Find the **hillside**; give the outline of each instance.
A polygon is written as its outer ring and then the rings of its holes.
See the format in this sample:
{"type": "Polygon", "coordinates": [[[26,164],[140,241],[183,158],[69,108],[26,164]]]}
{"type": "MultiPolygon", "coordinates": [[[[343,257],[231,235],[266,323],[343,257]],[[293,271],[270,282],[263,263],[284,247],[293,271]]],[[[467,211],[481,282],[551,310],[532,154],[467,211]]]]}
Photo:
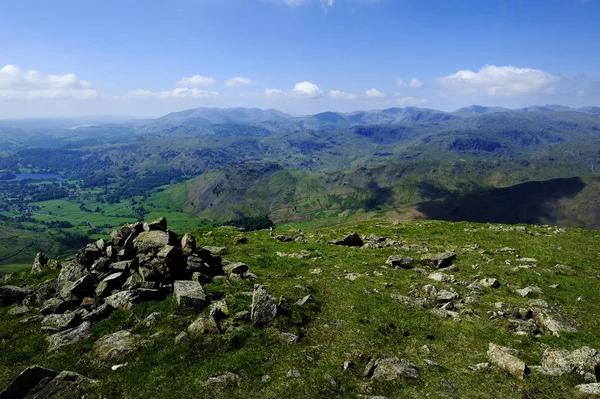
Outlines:
{"type": "MultiPolygon", "coordinates": [[[[306,398],[379,397],[384,398],[461,397],[586,398],[582,390],[594,388],[600,366],[597,307],[599,299],[598,232],[553,227],[424,221],[355,223],[327,229],[281,233],[272,238],[267,231],[245,233],[223,228],[199,231],[180,242],[165,231],[166,222],[157,220],[145,229],[130,225],[81,251],[74,262],[63,262],[61,270],[42,267],[42,271],[30,275],[28,271],[4,280],[0,289],[0,389],[4,389],[25,367],[42,366],[21,376],[30,380],[27,390],[45,377],[30,397],[123,397],[306,398]],[[120,258],[133,261],[94,261],[123,245],[128,249],[120,258]],[[337,244],[365,245],[350,247],[327,243],[353,232],[359,234],[337,244]],[[29,287],[22,295],[6,285],[29,287]],[[187,281],[193,269],[202,283],[187,281]],[[166,247],[154,240],[163,237],[174,246],[166,247]],[[82,298],[95,290],[96,299],[82,298]],[[170,292],[189,285],[190,291],[170,292]]],[[[0,398],[18,390],[13,384],[0,398]]]]}

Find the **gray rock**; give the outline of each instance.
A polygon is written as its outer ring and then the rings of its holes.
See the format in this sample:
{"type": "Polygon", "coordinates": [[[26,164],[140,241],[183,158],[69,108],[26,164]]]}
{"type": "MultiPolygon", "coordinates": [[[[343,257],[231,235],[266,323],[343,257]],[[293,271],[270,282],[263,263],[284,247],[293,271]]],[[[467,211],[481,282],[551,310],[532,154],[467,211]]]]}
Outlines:
{"type": "Polygon", "coordinates": [[[224,318],[229,316],[229,310],[226,302],[224,298],[223,300],[217,301],[212,303],[210,309],[209,315],[216,318],[224,318]]]}
{"type": "Polygon", "coordinates": [[[306,303],[315,301],[314,300],[314,298],[312,295],[308,295],[304,297],[295,302],[294,305],[300,307],[305,305],[306,303]]]}
{"type": "Polygon", "coordinates": [[[576,384],[575,389],[580,392],[589,395],[593,395],[600,396],[600,383],[590,383],[588,384],[583,384],[577,385],[576,384]]]}
{"type": "Polygon", "coordinates": [[[486,370],[490,368],[490,363],[488,362],[484,362],[486,363],[480,363],[473,365],[468,366],[468,369],[475,372],[478,372],[486,370]]]}
{"type": "Polygon", "coordinates": [[[112,262],[110,258],[108,257],[101,257],[101,258],[95,261],[90,268],[90,270],[98,272],[103,273],[108,271],[110,267],[112,262]]]}
{"type": "Polygon", "coordinates": [[[242,378],[238,375],[230,372],[225,372],[224,374],[218,375],[210,378],[204,382],[204,385],[210,386],[211,385],[217,385],[223,387],[232,386],[236,386],[242,378]]]}
{"type": "Polygon", "coordinates": [[[221,332],[219,326],[214,317],[208,317],[202,316],[197,319],[187,328],[187,332],[191,334],[210,334],[219,335],[221,332]]]}
{"type": "Polygon", "coordinates": [[[187,233],[182,237],[181,242],[181,246],[183,254],[188,255],[192,254],[196,249],[196,242],[195,237],[191,234],[187,233]]]}
{"type": "Polygon", "coordinates": [[[165,232],[166,231],[168,227],[168,223],[166,218],[162,217],[158,219],[157,219],[152,222],[143,224],[143,227],[145,231],[153,231],[157,230],[165,232]]]}
{"type": "Polygon", "coordinates": [[[27,292],[22,288],[14,286],[0,286],[0,306],[6,306],[21,303],[26,296],[27,296],[27,292]]]}
{"type": "Polygon", "coordinates": [[[542,294],[543,290],[539,287],[535,286],[529,286],[522,289],[518,289],[514,290],[521,296],[526,297],[533,293],[536,294],[542,294]]]}
{"type": "Polygon", "coordinates": [[[228,248],[227,247],[209,246],[203,246],[202,249],[209,252],[213,255],[218,256],[226,254],[228,252],[228,248]]]}
{"type": "Polygon", "coordinates": [[[167,245],[172,245],[174,244],[172,236],[168,232],[159,230],[152,230],[140,233],[134,241],[134,248],[136,252],[141,253],[158,253],[161,249],[167,245]]]}
{"type": "Polygon", "coordinates": [[[73,302],[64,301],[58,298],[50,298],[44,302],[43,306],[40,312],[42,315],[55,314],[59,314],[63,313],[68,310],[73,308],[73,302]]]}
{"type": "Polygon", "coordinates": [[[18,305],[14,306],[8,310],[8,314],[14,316],[21,316],[28,313],[31,309],[29,307],[22,305],[18,305]]]}
{"type": "Polygon", "coordinates": [[[90,379],[82,375],[68,371],[63,371],[57,375],[54,379],[41,382],[27,394],[26,399],[48,399],[70,397],[80,392],[80,389],[91,390],[98,382],[98,381],[90,379]]]}
{"type": "Polygon", "coordinates": [[[484,278],[479,281],[479,284],[484,287],[491,288],[499,288],[501,284],[500,283],[497,279],[493,278],[484,278]]]}
{"type": "Polygon", "coordinates": [[[402,380],[413,379],[419,379],[420,373],[415,365],[405,360],[395,357],[393,358],[389,358],[377,359],[374,363],[374,369],[372,373],[372,378],[378,380],[383,380],[388,381],[402,379],[402,380]]]}
{"type": "Polygon", "coordinates": [[[361,247],[365,244],[361,238],[358,234],[354,232],[348,235],[341,239],[336,239],[329,242],[331,244],[341,246],[357,247],[361,247]]]}
{"type": "Polygon", "coordinates": [[[39,273],[47,268],[49,259],[46,254],[42,252],[38,252],[34,260],[31,271],[31,274],[39,273]]]}
{"type": "Polygon", "coordinates": [[[529,303],[534,316],[534,319],[544,333],[560,336],[560,333],[565,332],[573,332],[577,330],[574,324],[560,313],[557,308],[548,304],[548,303],[542,300],[530,300],[529,303]]]}
{"type": "Polygon", "coordinates": [[[256,284],[254,290],[252,298],[251,319],[254,324],[267,324],[275,318],[277,314],[277,307],[274,298],[268,294],[265,286],[256,284]]]}
{"type": "Polygon", "coordinates": [[[106,297],[111,295],[112,291],[117,289],[121,287],[123,283],[123,272],[116,272],[118,273],[113,273],[104,278],[98,285],[95,290],[95,294],[99,297],[106,297]]]}
{"type": "Polygon", "coordinates": [[[109,296],[104,299],[105,303],[109,305],[115,309],[131,309],[135,303],[136,303],[141,299],[139,291],[133,291],[122,291],[109,296]]]}
{"type": "Polygon", "coordinates": [[[241,262],[237,262],[233,263],[227,264],[223,266],[223,271],[227,274],[229,275],[234,274],[243,274],[248,271],[248,265],[245,264],[241,262]]]}
{"type": "Polygon", "coordinates": [[[84,321],[81,325],[75,328],[67,330],[48,336],[46,339],[49,345],[48,351],[53,352],[59,350],[87,339],[91,336],[91,325],[89,321],[84,321]]]}
{"type": "Polygon", "coordinates": [[[410,257],[408,257],[401,255],[393,255],[389,256],[385,263],[397,269],[412,269],[414,266],[414,259],[410,257]]]}
{"type": "Polygon", "coordinates": [[[100,320],[105,318],[108,317],[114,308],[110,305],[105,303],[99,306],[95,309],[89,313],[84,316],[83,316],[82,320],[91,322],[100,320]]]}
{"type": "Polygon", "coordinates": [[[70,291],[72,287],[73,283],[82,278],[86,273],[85,267],[77,263],[73,262],[70,262],[62,267],[58,277],[56,281],[56,290],[59,297],[66,300],[71,300],[75,298],[70,291]]]}
{"type": "Polygon", "coordinates": [[[76,261],[81,265],[86,267],[90,267],[94,262],[102,257],[102,251],[97,247],[95,243],[92,243],[83,248],[79,250],[76,256],[76,261]]]}
{"type": "Polygon", "coordinates": [[[106,335],[95,342],[94,349],[95,359],[104,363],[112,363],[122,359],[134,352],[141,346],[141,337],[133,334],[129,331],[125,330],[121,330],[112,334],[106,335]]]}
{"type": "Polygon", "coordinates": [[[13,399],[24,398],[28,392],[38,385],[41,381],[54,379],[59,373],[55,371],[38,366],[31,366],[22,371],[0,394],[0,399],[13,399]]]}
{"type": "Polygon", "coordinates": [[[296,335],[292,333],[282,332],[276,330],[275,332],[277,336],[281,341],[291,345],[296,344],[298,343],[299,337],[296,335]]]}
{"type": "Polygon", "coordinates": [[[421,262],[426,265],[434,268],[439,269],[448,267],[452,266],[452,262],[456,259],[456,254],[451,252],[445,252],[447,253],[431,254],[426,254],[421,257],[421,262]]]}
{"type": "Polygon", "coordinates": [[[79,299],[85,298],[86,297],[90,297],[94,295],[95,283],[94,279],[91,275],[87,274],[82,277],[73,283],[69,291],[74,296],[79,299]]]}
{"type": "Polygon", "coordinates": [[[147,327],[151,327],[152,326],[159,320],[163,318],[163,314],[160,312],[154,312],[147,316],[144,321],[144,325],[147,327]]]}
{"type": "Polygon", "coordinates": [[[198,310],[204,307],[206,303],[206,296],[200,283],[195,281],[178,280],[174,282],[174,289],[173,293],[178,305],[184,308],[198,310]]]}
{"type": "Polygon", "coordinates": [[[52,314],[45,316],[41,323],[42,327],[46,327],[52,330],[61,331],[75,327],[81,323],[81,317],[78,313],[70,312],[71,313],[57,314],[52,314]]]}
{"type": "Polygon", "coordinates": [[[440,290],[437,294],[435,298],[438,303],[447,303],[455,300],[459,297],[457,293],[445,290],[440,290]]]}
{"type": "Polygon", "coordinates": [[[454,275],[451,275],[440,272],[436,272],[429,274],[427,277],[428,279],[440,282],[454,283],[456,280],[454,275]]]}
{"type": "Polygon", "coordinates": [[[290,378],[294,378],[298,379],[302,378],[302,375],[300,371],[295,369],[294,369],[287,371],[286,377],[290,378]]]}
{"type": "Polygon", "coordinates": [[[588,375],[593,376],[589,379],[596,381],[600,381],[600,355],[597,350],[589,347],[583,347],[571,352],[561,349],[549,348],[544,351],[541,362],[541,366],[547,374],[558,376],[569,373],[575,373],[584,376],[588,375]]]}
{"type": "Polygon", "coordinates": [[[504,370],[517,379],[524,379],[526,375],[530,373],[530,371],[526,364],[517,357],[519,352],[514,349],[503,347],[490,343],[488,352],[487,353],[489,361],[504,370]]]}

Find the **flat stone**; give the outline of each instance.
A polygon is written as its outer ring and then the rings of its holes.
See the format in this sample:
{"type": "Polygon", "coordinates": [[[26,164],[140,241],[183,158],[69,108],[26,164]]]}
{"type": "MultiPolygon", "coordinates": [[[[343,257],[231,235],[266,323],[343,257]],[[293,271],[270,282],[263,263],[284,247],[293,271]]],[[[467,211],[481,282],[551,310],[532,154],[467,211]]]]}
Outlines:
{"type": "Polygon", "coordinates": [[[223,266],[223,271],[227,274],[229,275],[234,274],[243,274],[248,271],[248,267],[249,266],[244,263],[240,262],[234,262],[236,263],[231,263],[223,266]]]}
{"type": "Polygon", "coordinates": [[[226,372],[226,373],[212,377],[211,377],[204,382],[204,385],[217,385],[223,387],[232,386],[236,386],[242,378],[238,375],[230,372],[226,372]]]}
{"type": "Polygon", "coordinates": [[[140,296],[139,292],[135,291],[122,291],[107,297],[104,299],[105,303],[109,305],[115,309],[131,309],[135,303],[136,303],[140,300],[140,296]]]}
{"type": "Polygon", "coordinates": [[[444,252],[446,253],[432,254],[426,254],[421,256],[421,262],[428,266],[438,269],[449,267],[453,264],[452,263],[456,258],[456,254],[451,252],[444,252]]]}
{"type": "Polygon", "coordinates": [[[504,370],[517,379],[524,379],[526,375],[530,373],[530,371],[526,364],[517,357],[518,353],[519,352],[511,348],[503,347],[490,343],[488,352],[487,353],[489,361],[504,370]]]}
{"type": "Polygon", "coordinates": [[[148,231],[140,233],[134,241],[134,248],[136,252],[141,253],[149,253],[151,252],[156,253],[160,251],[164,246],[174,244],[171,236],[168,232],[164,231],[156,230],[148,231]]]}
{"type": "Polygon", "coordinates": [[[43,327],[47,327],[53,329],[57,331],[61,331],[75,327],[81,323],[81,317],[78,313],[70,312],[72,313],[56,314],[52,314],[45,316],[41,323],[43,327]]]}
{"type": "Polygon", "coordinates": [[[454,283],[456,280],[454,275],[451,275],[440,272],[436,272],[429,274],[427,277],[428,279],[440,282],[454,283]]]}
{"type": "Polygon", "coordinates": [[[374,364],[374,370],[372,373],[372,378],[378,380],[390,381],[399,379],[403,380],[414,379],[419,379],[420,373],[415,365],[405,360],[395,357],[393,358],[385,358],[376,360],[374,364]]]}
{"type": "Polygon", "coordinates": [[[53,352],[59,350],[87,339],[91,336],[91,325],[89,321],[84,321],[81,325],[75,328],[67,330],[48,336],[46,339],[49,345],[48,351],[53,352]]]}
{"type": "Polygon", "coordinates": [[[0,399],[13,399],[24,398],[30,390],[37,386],[41,381],[46,379],[53,380],[59,373],[55,371],[38,366],[31,366],[22,371],[0,394],[0,399]]]}
{"type": "Polygon", "coordinates": [[[201,284],[195,281],[179,280],[174,282],[174,289],[173,294],[179,306],[185,308],[198,310],[202,308],[206,305],[206,296],[201,284]]]}
{"type": "Polygon", "coordinates": [[[294,304],[295,306],[299,306],[300,307],[305,305],[306,303],[315,301],[314,300],[314,298],[312,295],[308,295],[300,299],[296,302],[294,304]]]}
{"type": "Polygon", "coordinates": [[[410,257],[408,257],[401,255],[392,255],[390,256],[389,256],[385,263],[395,268],[400,269],[412,269],[414,266],[414,259],[410,257]]]}
{"type": "Polygon", "coordinates": [[[214,317],[208,317],[202,316],[197,319],[187,328],[187,332],[191,334],[210,334],[219,335],[221,332],[219,326],[214,317]]]}

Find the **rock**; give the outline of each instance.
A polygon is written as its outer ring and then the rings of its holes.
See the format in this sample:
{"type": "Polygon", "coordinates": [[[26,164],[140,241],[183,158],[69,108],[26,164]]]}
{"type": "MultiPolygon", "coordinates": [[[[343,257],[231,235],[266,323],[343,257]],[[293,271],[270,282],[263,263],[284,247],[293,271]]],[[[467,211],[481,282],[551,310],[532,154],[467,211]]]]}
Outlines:
{"type": "Polygon", "coordinates": [[[300,337],[292,333],[277,331],[279,330],[275,330],[274,332],[279,339],[283,342],[292,345],[297,344],[300,337]]]}
{"type": "Polygon", "coordinates": [[[189,339],[187,332],[184,331],[180,333],[175,337],[175,344],[178,344],[189,339]]]}
{"type": "Polygon", "coordinates": [[[147,327],[149,327],[153,326],[156,322],[162,318],[163,318],[163,314],[160,312],[154,312],[147,316],[144,321],[144,325],[147,327]]]}
{"type": "Polygon", "coordinates": [[[294,378],[298,379],[302,378],[302,375],[300,371],[295,369],[294,369],[287,371],[286,377],[290,378],[294,378]]]}
{"type": "Polygon", "coordinates": [[[181,242],[181,246],[183,254],[188,255],[192,254],[196,249],[196,241],[194,236],[188,233],[186,233],[182,238],[181,242]]]}
{"type": "Polygon", "coordinates": [[[145,231],[157,231],[155,230],[166,232],[167,230],[167,219],[163,217],[157,219],[152,222],[143,225],[145,231]]]}
{"type": "Polygon", "coordinates": [[[412,269],[414,266],[414,259],[410,257],[406,257],[402,255],[393,255],[389,256],[385,263],[397,269],[412,269]]]}
{"type": "Polygon", "coordinates": [[[28,399],[49,399],[54,398],[58,399],[66,397],[73,397],[73,395],[79,393],[79,389],[89,389],[99,382],[98,381],[90,379],[82,375],[68,371],[63,371],[57,375],[54,379],[43,381],[28,393],[26,397],[28,399]]]}
{"type": "Polygon", "coordinates": [[[490,363],[488,362],[484,362],[486,363],[481,363],[473,365],[468,366],[468,369],[475,372],[478,372],[486,370],[490,368],[490,363]]]}
{"type": "Polygon", "coordinates": [[[12,286],[0,286],[0,306],[7,306],[15,304],[22,302],[25,297],[27,296],[27,292],[23,288],[12,286]]]}
{"type": "Polygon", "coordinates": [[[499,367],[508,372],[509,374],[518,379],[524,379],[526,375],[530,373],[530,371],[526,364],[517,357],[519,352],[514,349],[503,347],[490,343],[488,352],[487,353],[489,361],[499,367]]]}
{"type": "Polygon", "coordinates": [[[212,255],[217,256],[223,255],[227,253],[228,252],[228,248],[227,247],[209,246],[203,246],[202,249],[211,253],[212,255]]]}
{"type": "Polygon", "coordinates": [[[241,311],[234,314],[234,321],[249,321],[250,319],[250,312],[248,311],[241,311]]]}
{"type": "Polygon", "coordinates": [[[239,236],[235,236],[233,240],[234,244],[239,245],[247,244],[248,243],[248,239],[245,236],[241,235],[239,236]]]}
{"type": "Polygon", "coordinates": [[[8,310],[8,314],[14,316],[20,316],[26,314],[31,310],[29,307],[22,305],[18,305],[14,306],[8,310]]]}
{"type": "Polygon", "coordinates": [[[211,377],[206,381],[205,381],[204,385],[218,385],[223,387],[230,386],[236,386],[242,378],[238,375],[230,372],[225,372],[225,373],[217,376],[211,377]]]}
{"type": "Polygon", "coordinates": [[[427,278],[436,281],[441,282],[454,283],[456,280],[454,276],[439,272],[435,272],[428,275],[427,278]]]}
{"type": "Polygon", "coordinates": [[[428,266],[433,267],[437,269],[445,268],[451,266],[452,266],[452,262],[456,259],[456,254],[451,252],[444,252],[446,253],[432,254],[426,254],[421,257],[421,262],[428,266]]]}
{"type": "Polygon", "coordinates": [[[104,273],[108,271],[110,267],[112,262],[110,258],[108,257],[101,257],[101,258],[95,261],[90,268],[90,270],[95,271],[102,273],[104,273]]]}
{"type": "Polygon", "coordinates": [[[95,243],[92,243],[81,249],[77,252],[76,259],[77,263],[86,267],[90,267],[95,261],[102,257],[102,251],[97,247],[95,243]]]}
{"type": "Polygon", "coordinates": [[[223,300],[217,301],[211,304],[209,315],[216,318],[224,318],[229,316],[229,310],[226,302],[223,298],[223,300]]]}
{"type": "Polygon", "coordinates": [[[501,284],[500,283],[497,279],[493,278],[484,278],[479,281],[479,284],[484,287],[491,288],[499,288],[501,284]]]}
{"type": "Polygon", "coordinates": [[[420,374],[419,370],[417,369],[415,365],[405,360],[396,357],[392,358],[387,358],[379,359],[374,362],[374,369],[372,373],[372,378],[378,380],[383,380],[388,381],[400,379],[404,380],[411,379],[415,379],[419,378],[420,374]]]}
{"type": "Polygon", "coordinates": [[[59,314],[63,313],[68,310],[73,308],[73,302],[65,301],[58,298],[51,298],[44,302],[43,306],[40,312],[42,315],[55,314],[59,314]]]}
{"type": "Polygon", "coordinates": [[[542,294],[543,290],[539,287],[535,286],[529,286],[522,289],[517,289],[515,290],[520,296],[525,297],[529,296],[532,293],[538,294],[542,294]]]}
{"type": "Polygon", "coordinates": [[[158,253],[161,249],[167,245],[173,245],[174,243],[173,238],[168,232],[159,230],[153,230],[151,231],[147,231],[140,233],[134,241],[134,248],[136,252],[141,253],[158,253]]]}
{"type": "Polygon", "coordinates": [[[274,298],[268,294],[265,286],[256,284],[254,290],[252,298],[251,319],[254,324],[267,324],[275,318],[277,314],[277,307],[274,298]]]}
{"type": "Polygon", "coordinates": [[[276,235],[274,238],[279,241],[284,242],[289,242],[293,241],[292,237],[290,237],[286,235],[276,235]]]}
{"type": "Polygon", "coordinates": [[[221,332],[219,326],[216,321],[214,317],[210,316],[210,317],[201,316],[192,323],[187,329],[188,333],[193,334],[210,334],[219,335],[221,332]]]}
{"type": "Polygon", "coordinates": [[[577,391],[590,395],[596,395],[600,396],[600,383],[590,383],[588,384],[584,384],[576,385],[575,388],[577,391]]]}
{"type": "Polygon", "coordinates": [[[51,330],[57,331],[61,331],[75,327],[81,323],[81,317],[78,313],[70,312],[71,313],[57,314],[52,314],[45,316],[41,323],[43,328],[45,327],[51,330]]]}
{"type": "Polygon", "coordinates": [[[561,349],[549,348],[545,350],[541,361],[541,365],[545,373],[552,375],[558,376],[569,373],[576,373],[585,376],[590,376],[590,380],[595,381],[600,381],[600,355],[597,350],[587,347],[583,347],[571,352],[561,349]]]}
{"type": "Polygon", "coordinates": [[[140,294],[137,290],[133,291],[129,290],[127,291],[122,291],[109,296],[104,299],[105,303],[109,305],[115,309],[131,309],[135,303],[136,303],[141,299],[140,294]]]}
{"type": "Polygon", "coordinates": [[[94,295],[95,283],[94,279],[91,275],[87,274],[73,283],[70,289],[70,293],[77,298],[80,299],[94,295]]]}
{"type": "Polygon", "coordinates": [[[206,296],[203,290],[202,286],[199,282],[191,281],[179,280],[174,282],[174,289],[173,293],[179,306],[189,309],[198,310],[202,309],[206,303],[206,296]]]}
{"type": "Polygon", "coordinates": [[[46,339],[49,345],[48,351],[53,352],[87,339],[91,336],[91,325],[89,321],[84,321],[80,326],[54,334],[50,335],[46,339]]]}
{"type": "Polygon", "coordinates": [[[59,373],[55,371],[38,366],[32,366],[27,368],[23,371],[9,384],[7,388],[0,392],[0,399],[13,399],[24,398],[28,392],[38,385],[41,381],[54,379],[59,373]]]}
{"type": "Polygon", "coordinates": [[[112,334],[106,335],[95,342],[94,349],[95,359],[103,363],[112,363],[122,359],[137,350],[141,345],[141,340],[140,336],[132,334],[130,331],[122,330],[112,334]]]}
{"type": "Polygon", "coordinates": [[[346,371],[354,368],[355,364],[351,361],[344,361],[343,366],[342,366],[344,371],[346,371]]]}
{"type": "Polygon", "coordinates": [[[357,247],[361,247],[365,244],[364,243],[363,241],[358,234],[354,232],[348,235],[341,239],[336,239],[329,242],[331,244],[341,246],[357,247]]]}
{"type": "Polygon", "coordinates": [[[132,269],[137,268],[138,264],[138,263],[137,259],[132,259],[130,260],[126,260],[113,263],[110,265],[110,269],[114,271],[127,272],[131,270],[132,269]]]}
{"type": "Polygon", "coordinates": [[[550,305],[546,302],[542,300],[530,300],[529,303],[532,310],[534,319],[543,332],[551,334],[559,337],[561,332],[573,332],[577,330],[574,324],[564,317],[558,310],[558,309],[550,305]]]}
{"type": "Polygon", "coordinates": [[[27,297],[23,300],[23,304],[28,306],[32,306],[38,303],[57,296],[57,279],[50,279],[43,282],[26,288],[26,290],[28,293],[27,297]]]}
{"type": "Polygon", "coordinates": [[[31,274],[39,273],[47,268],[49,259],[46,254],[42,252],[38,252],[34,260],[31,271],[31,274]]]}
{"type": "Polygon", "coordinates": [[[575,369],[579,374],[590,374],[595,377],[596,381],[600,381],[600,355],[597,350],[585,346],[572,352],[568,355],[567,360],[575,369]]]}
{"type": "Polygon", "coordinates": [[[457,297],[459,297],[457,293],[445,290],[440,290],[437,294],[435,298],[438,303],[447,303],[452,301],[459,298],[457,297]]]}
{"type": "Polygon", "coordinates": [[[223,266],[223,271],[227,274],[229,275],[234,274],[243,274],[248,271],[248,265],[245,264],[241,262],[237,262],[233,263],[227,264],[223,266]]]}
{"type": "Polygon", "coordinates": [[[69,263],[63,266],[56,280],[56,290],[60,298],[66,300],[70,300],[74,299],[74,298],[70,291],[73,285],[73,283],[82,278],[86,273],[85,267],[77,263],[73,262],[69,262],[69,263]]]}
{"type": "Polygon", "coordinates": [[[294,303],[295,306],[299,306],[300,307],[304,305],[308,302],[312,302],[314,301],[314,297],[312,295],[308,295],[304,297],[298,300],[298,301],[294,303]]]}
{"type": "Polygon", "coordinates": [[[105,303],[99,306],[95,309],[83,317],[82,321],[90,321],[88,322],[97,321],[103,319],[109,316],[112,311],[114,308],[110,305],[105,303]]]}

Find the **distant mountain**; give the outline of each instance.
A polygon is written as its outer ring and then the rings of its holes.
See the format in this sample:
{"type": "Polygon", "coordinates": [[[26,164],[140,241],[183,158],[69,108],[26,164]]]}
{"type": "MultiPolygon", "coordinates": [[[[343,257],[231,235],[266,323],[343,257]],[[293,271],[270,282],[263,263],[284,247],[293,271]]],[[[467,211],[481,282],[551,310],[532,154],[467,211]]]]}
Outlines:
{"type": "Polygon", "coordinates": [[[249,124],[254,125],[272,121],[282,121],[291,118],[291,116],[276,110],[263,110],[255,108],[233,108],[229,109],[215,108],[198,108],[170,113],[153,121],[152,124],[157,125],[169,125],[173,126],[177,125],[190,126],[209,126],[215,124],[229,124],[233,125],[240,124],[249,124]]]}

